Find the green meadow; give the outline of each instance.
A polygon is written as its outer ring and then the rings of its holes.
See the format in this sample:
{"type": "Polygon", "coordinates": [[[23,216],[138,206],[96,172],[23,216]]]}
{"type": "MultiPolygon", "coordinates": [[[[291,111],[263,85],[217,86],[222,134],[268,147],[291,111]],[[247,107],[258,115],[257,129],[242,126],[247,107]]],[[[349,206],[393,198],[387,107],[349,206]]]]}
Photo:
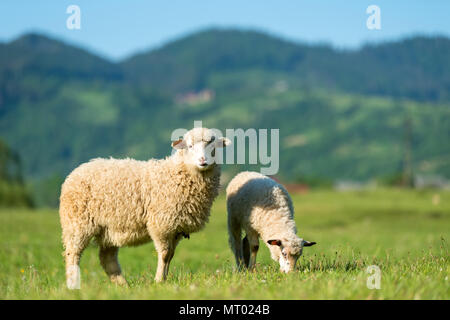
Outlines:
{"type": "Polygon", "coordinates": [[[210,222],[204,230],[181,242],[176,251],[167,283],[156,284],[153,280],[157,259],[153,244],[121,249],[119,256],[122,268],[130,286],[125,288],[110,284],[98,261],[98,249],[93,242],[86,250],[81,261],[81,290],[66,290],[58,210],[0,209],[0,299],[450,299],[449,273],[450,269],[449,243],[450,235],[450,191],[418,191],[391,189],[370,190],[345,192],[327,191],[314,191],[304,194],[293,195],[296,219],[299,235],[318,244],[305,249],[295,272],[286,275],[279,272],[276,263],[270,259],[268,249],[261,244],[256,271],[239,273],[234,270],[234,259],[227,243],[226,208],[225,198],[222,194],[213,205],[210,222]],[[377,265],[381,271],[380,289],[369,289],[367,267],[377,265]]]}

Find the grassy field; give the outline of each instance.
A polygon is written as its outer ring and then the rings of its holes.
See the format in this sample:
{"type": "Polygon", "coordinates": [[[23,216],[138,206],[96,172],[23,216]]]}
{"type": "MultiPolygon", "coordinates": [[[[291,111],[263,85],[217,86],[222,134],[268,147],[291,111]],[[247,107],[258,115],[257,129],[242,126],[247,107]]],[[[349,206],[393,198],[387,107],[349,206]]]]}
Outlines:
{"type": "Polygon", "coordinates": [[[96,247],[92,244],[85,252],[81,260],[82,290],[70,291],[65,288],[64,271],[58,214],[56,210],[0,210],[0,299],[450,299],[449,271],[450,193],[433,191],[408,191],[391,189],[353,192],[318,191],[293,196],[299,235],[318,244],[306,249],[298,264],[298,270],[288,275],[281,274],[265,246],[261,246],[256,273],[236,273],[233,269],[234,260],[227,243],[226,210],[223,194],[214,204],[210,222],[202,232],[192,235],[190,240],[183,240],[177,248],[167,283],[159,284],[153,282],[156,265],[156,254],[152,244],[134,248],[122,248],[119,257],[125,274],[130,284],[130,288],[123,288],[110,284],[99,264],[96,247]],[[365,271],[368,265],[377,265],[381,270],[381,289],[367,289],[366,282],[369,274],[365,271]]]}

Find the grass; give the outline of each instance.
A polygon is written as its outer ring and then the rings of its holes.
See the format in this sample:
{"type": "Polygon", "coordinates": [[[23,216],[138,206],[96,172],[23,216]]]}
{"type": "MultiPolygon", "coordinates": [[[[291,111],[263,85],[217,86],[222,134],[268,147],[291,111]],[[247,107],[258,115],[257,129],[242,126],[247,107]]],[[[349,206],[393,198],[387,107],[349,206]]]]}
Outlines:
{"type": "Polygon", "coordinates": [[[450,269],[448,244],[450,227],[450,193],[434,191],[410,191],[391,189],[382,190],[350,192],[316,191],[293,197],[299,234],[306,239],[316,241],[317,245],[306,249],[298,264],[298,270],[288,275],[279,273],[276,263],[271,260],[267,248],[261,245],[256,272],[236,273],[233,268],[234,259],[227,244],[226,209],[223,194],[214,204],[210,222],[202,232],[192,235],[190,240],[183,240],[177,249],[167,282],[159,285],[153,282],[156,265],[156,254],[152,244],[131,248],[121,248],[119,258],[131,288],[123,288],[110,284],[99,264],[96,247],[92,244],[85,252],[81,260],[82,290],[70,291],[65,288],[64,271],[58,214],[56,210],[0,209],[0,299],[450,299],[450,287],[448,277],[450,269]],[[381,268],[381,290],[371,290],[366,287],[367,276],[366,269],[371,264],[381,268]]]}

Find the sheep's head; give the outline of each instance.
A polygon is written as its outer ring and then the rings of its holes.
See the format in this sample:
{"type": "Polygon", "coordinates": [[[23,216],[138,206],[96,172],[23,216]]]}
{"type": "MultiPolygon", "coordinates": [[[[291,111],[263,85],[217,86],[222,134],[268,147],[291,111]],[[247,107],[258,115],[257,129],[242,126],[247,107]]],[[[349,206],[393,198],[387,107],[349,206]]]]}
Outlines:
{"type": "Polygon", "coordinates": [[[216,148],[222,148],[232,143],[229,139],[222,137],[217,137],[212,130],[204,128],[194,128],[186,133],[183,138],[173,142],[172,147],[182,154],[183,162],[194,166],[201,171],[205,171],[213,167],[216,162],[216,148]]]}
{"type": "Polygon", "coordinates": [[[270,245],[279,247],[280,253],[278,256],[278,261],[280,265],[280,271],[286,273],[293,271],[295,267],[297,260],[301,256],[303,251],[303,247],[311,246],[316,244],[316,242],[312,242],[301,239],[301,238],[296,237],[292,239],[279,239],[269,240],[266,242],[270,245]]]}

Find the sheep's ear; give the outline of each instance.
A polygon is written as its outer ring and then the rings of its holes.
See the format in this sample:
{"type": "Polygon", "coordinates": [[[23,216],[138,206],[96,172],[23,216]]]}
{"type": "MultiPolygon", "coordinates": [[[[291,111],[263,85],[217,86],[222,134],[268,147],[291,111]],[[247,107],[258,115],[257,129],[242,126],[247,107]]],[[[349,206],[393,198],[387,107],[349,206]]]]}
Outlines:
{"type": "Polygon", "coordinates": [[[182,149],[186,148],[186,144],[184,140],[182,139],[178,139],[180,140],[173,141],[171,145],[174,149],[182,149]]]}
{"type": "Polygon", "coordinates": [[[304,247],[312,246],[316,244],[316,242],[312,242],[304,240],[303,241],[302,243],[304,247]]]}
{"type": "Polygon", "coordinates": [[[281,240],[268,240],[267,243],[271,245],[274,245],[281,246],[282,243],[281,240]]]}
{"type": "Polygon", "coordinates": [[[223,137],[222,137],[218,139],[217,140],[215,145],[218,149],[219,148],[225,147],[231,144],[231,140],[227,138],[223,137]]]}

